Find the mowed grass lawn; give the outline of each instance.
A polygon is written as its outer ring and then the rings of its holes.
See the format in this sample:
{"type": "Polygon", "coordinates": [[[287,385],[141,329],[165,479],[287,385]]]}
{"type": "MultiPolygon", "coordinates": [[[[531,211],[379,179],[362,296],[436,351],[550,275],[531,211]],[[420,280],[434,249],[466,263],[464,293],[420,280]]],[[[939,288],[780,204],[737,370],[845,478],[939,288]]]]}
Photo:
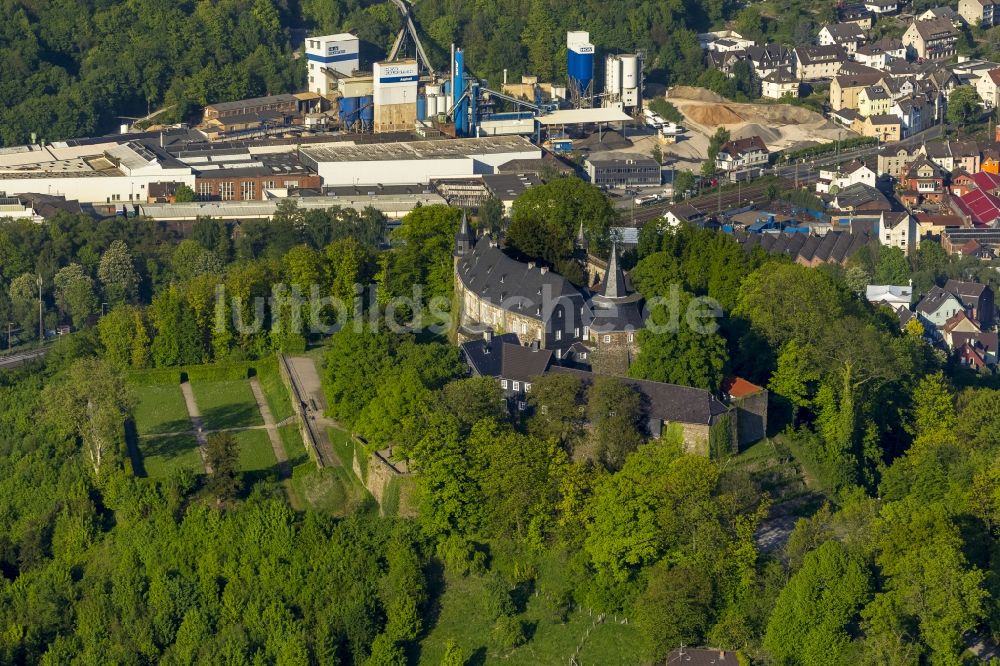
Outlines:
{"type": "Polygon", "coordinates": [[[435,666],[440,663],[448,640],[456,640],[470,663],[515,666],[534,666],[538,664],[567,664],[589,628],[593,627],[589,636],[585,639],[576,661],[582,666],[632,666],[643,663],[638,633],[632,624],[624,625],[609,617],[605,623],[594,626],[595,617],[582,610],[573,611],[565,623],[559,621],[542,596],[530,597],[524,612],[516,617],[528,627],[530,639],[526,644],[511,651],[498,651],[491,647],[492,622],[489,618],[483,579],[475,576],[461,577],[448,575],[446,579],[446,589],[440,600],[441,611],[435,625],[421,642],[420,661],[421,666],[435,666]]]}
{"type": "Polygon", "coordinates": [[[192,383],[193,392],[204,422],[205,429],[212,430],[263,425],[263,420],[247,380],[233,380],[192,383]]]}
{"type": "MultiPolygon", "coordinates": [[[[349,515],[368,501],[370,497],[365,488],[349,467],[338,466],[319,469],[306,451],[297,425],[289,425],[279,429],[284,449],[292,469],[292,477],[284,482],[288,501],[294,509],[300,511],[310,508],[341,516],[349,515]]],[[[346,432],[331,430],[330,434],[340,455],[340,448],[336,445],[350,439],[346,432]]],[[[349,458],[344,464],[350,465],[349,458]]]]}
{"type": "Polygon", "coordinates": [[[147,385],[136,387],[138,402],[134,416],[137,430],[140,435],[171,432],[191,431],[192,426],[179,385],[175,384],[165,384],[161,385],[147,385]]]}
{"type": "Polygon", "coordinates": [[[278,423],[294,415],[291,396],[287,387],[282,379],[279,371],[269,369],[258,374],[258,379],[275,422],[278,423]]]}
{"type": "Polygon", "coordinates": [[[275,467],[277,463],[266,429],[242,431],[234,434],[235,438],[239,445],[239,467],[243,472],[265,471],[275,467]]]}
{"type": "Polygon", "coordinates": [[[168,478],[177,470],[183,468],[195,473],[204,473],[204,467],[195,437],[190,434],[179,434],[140,439],[139,447],[144,469],[148,477],[155,478],[168,478]]]}

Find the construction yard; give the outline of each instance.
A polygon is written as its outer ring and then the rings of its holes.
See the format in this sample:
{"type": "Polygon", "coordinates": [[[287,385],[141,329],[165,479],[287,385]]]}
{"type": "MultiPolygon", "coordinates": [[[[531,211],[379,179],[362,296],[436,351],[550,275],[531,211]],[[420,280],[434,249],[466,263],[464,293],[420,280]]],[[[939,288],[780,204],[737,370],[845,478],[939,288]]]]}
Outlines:
{"type": "Polygon", "coordinates": [[[731,102],[704,88],[680,86],[668,90],[668,99],[684,117],[683,125],[690,130],[675,144],[664,146],[663,152],[683,164],[698,165],[707,158],[709,139],[719,127],[726,128],[733,139],[760,136],[771,152],[802,147],[857,136],[855,132],[840,126],[808,109],[787,104],[756,104],[731,102]]]}

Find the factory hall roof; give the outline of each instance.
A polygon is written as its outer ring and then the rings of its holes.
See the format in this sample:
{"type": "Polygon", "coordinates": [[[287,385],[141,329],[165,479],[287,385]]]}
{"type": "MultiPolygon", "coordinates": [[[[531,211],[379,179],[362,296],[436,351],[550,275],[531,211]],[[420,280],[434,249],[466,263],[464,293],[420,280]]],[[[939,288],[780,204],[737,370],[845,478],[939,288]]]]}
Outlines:
{"type": "Polygon", "coordinates": [[[588,108],[586,109],[574,109],[560,110],[549,114],[538,116],[537,121],[542,125],[562,125],[585,124],[628,121],[632,118],[619,109],[609,108],[588,108]]]}
{"type": "Polygon", "coordinates": [[[420,141],[359,145],[346,142],[304,147],[300,149],[301,154],[317,162],[393,161],[398,160],[455,159],[474,155],[489,154],[540,152],[538,148],[525,138],[518,136],[497,136],[474,138],[420,141]]]}

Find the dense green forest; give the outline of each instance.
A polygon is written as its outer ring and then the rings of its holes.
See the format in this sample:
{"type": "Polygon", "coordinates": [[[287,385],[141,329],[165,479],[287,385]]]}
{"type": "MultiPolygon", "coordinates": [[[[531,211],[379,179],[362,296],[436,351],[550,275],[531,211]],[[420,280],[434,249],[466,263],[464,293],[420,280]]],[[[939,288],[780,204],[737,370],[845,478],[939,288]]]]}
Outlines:
{"type": "MultiPolygon", "coordinates": [[[[502,409],[495,381],[466,377],[457,350],[442,334],[394,332],[389,325],[346,326],[330,336],[309,333],[310,302],[267,301],[261,327],[215,326],[218,284],[224,287],[221,305],[252,319],[251,298],[275,296],[274,284],[352,298],[355,283],[379,285],[360,307],[367,322],[394,296],[411,296],[414,283],[425,287],[402,317],[411,317],[452,292],[452,242],[462,211],[428,206],[409,214],[384,248],[384,221],[375,211],[300,211],[287,204],[272,224],[231,225],[200,219],[186,240],[146,220],[58,218],[44,225],[6,223],[0,227],[4,312],[30,329],[37,306],[33,277],[43,275],[43,305],[51,324],[75,320],[83,329],[58,341],[45,360],[0,377],[0,663],[458,664],[530,659],[538,627],[568,626],[583,610],[621,619],[619,663],[650,663],[680,644],[724,646],[759,664],[960,664],[972,633],[993,641],[1000,635],[1000,440],[1000,393],[984,378],[952,365],[857,294],[869,277],[914,279],[920,290],[978,269],[926,242],[912,258],[873,245],[846,268],[809,269],[757,251],[749,255],[724,233],[647,225],[630,261],[635,285],[647,298],[678,291],[681,300],[710,295],[726,312],[714,334],[644,333],[632,375],[715,389],[731,371],[770,387],[775,438],[735,456],[717,449],[710,458],[683,454],[676,432],[646,442],[639,394],[611,377],[584,386],[572,375],[537,378],[525,413],[514,419],[502,409]],[[232,440],[211,438],[212,475],[180,470],[154,479],[134,474],[124,425],[136,417],[135,373],[209,362],[223,365],[305,347],[320,343],[329,415],[377,448],[388,446],[416,470],[415,517],[382,516],[369,502],[341,515],[311,506],[293,508],[282,484],[232,467],[232,440]],[[777,506],[799,519],[785,545],[763,551],[753,538],[777,506]],[[476,589],[469,629],[441,629],[443,609],[460,590],[476,589]],[[790,493],[774,475],[799,477],[806,488],[790,493]],[[277,322],[292,307],[303,309],[299,327],[277,322]]],[[[595,194],[556,182],[516,205],[520,227],[544,226],[554,238],[572,239],[576,226],[569,212],[595,194]]],[[[521,243],[520,252],[547,262],[563,260],[550,248],[521,243]]],[[[607,227],[592,225],[595,242],[607,227]]]]}
{"type": "MultiPolygon", "coordinates": [[[[362,57],[369,62],[385,55],[402,21],[394,5],[384,0],[222,0],[215,2],[148,0],[84,0],[79,2],[2,0],[0,10],[7,19],[0,28],[0,145],[26,143],[34,133],[38,139],[55,140],[115,130],[124,117],[143,117],[150,109],[170,108],[158,121],[181,121],[207,103],[298,90],[304,86],[305,62],[292,56],[306,32],[353,30],[363,40],[362,57]]],[[[649,0],[566,2],[559,0],[472,1],[426,0],[416,3],[415,14],[438,69],[446,69],[450,43],[465,47],[468,67],[476,75],[498,83],[505,68],[513,78],[532,72],[547,80],[565,80],[565,31],[587,29],[602,52],[645,50],[649,74],[657,80],[696,80],[702,67],[696,32],[728,16],[734,4],[725,0],[656,2],[649,0]]]]}

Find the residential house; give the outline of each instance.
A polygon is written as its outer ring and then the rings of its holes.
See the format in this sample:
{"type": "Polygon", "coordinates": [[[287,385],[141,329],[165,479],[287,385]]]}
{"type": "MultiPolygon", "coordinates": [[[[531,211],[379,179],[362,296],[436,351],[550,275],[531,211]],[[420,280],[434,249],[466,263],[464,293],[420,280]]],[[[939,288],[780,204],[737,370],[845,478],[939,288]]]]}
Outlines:
{"type": "Polygon", "coordinates": [[[833,169],[821,169],[816,186],[817,193],[834,193],[857,183],[862,183],[875,188],[877,178],[876,173],[863,162],[855,160],[849,163],[840,165],[833,169]]]}
{"type": "Polygon", "coordinates": [[[723,30],[719,31],[698,34],[699,43],[702,50],[711,51],[720,49],[719,41],[725,41],[721,48],[729,48],[731,43],[736,43],[738,48],[744,49],[755,44],[753,40],[746,39],[740,34],[731,30],[723,30]]]}
{"type": "Polygon", "coordinates": [[[1000,68],[994,68],[979,76],[973,83],[977,93],[987,109],[995,108],[998,104],[998,89],[1000,89],[1000,68]]]}
{"type": "Polygon", "coordinates": [[[848,59],[848,55],[842,47],[835,45],[829,46],[799,46],[794,49],[794,55],[796,63],[796,75],[800,81],[810,81],[830,79],[837,75],[841,67],[848,59]]]}
{"type": "Polygon", "coordinates": [[[987,285],[976,282],[969,282],[950,279],[945,284],[944,289],[957,297],[966,308],[970,317],[984,327],[992,327],[995,316],[995,298],[992,289],[987,285]]]}
{"type": "Polygon", "coordinates": [[[866,118],[857,120],[852,126],[853,130],[864,136],[878,138],[879,142],[888,143],[896,142],[901,139],[902,131],[902,126],[901,121],[897,116],[891,115],[873,115],[866,118]]]}
{"type": "Polygon", "coordinates": [[[902,38],[902,42],[911,56],[925,60],[942,60],[954,57],[959,34],[952,22],[944,18],[935,18],[927,20],[917,20],[910,24],[902,38]]]}
{"type": "Polygon", "coordinates": [[[891,56],[883,49],[874,45],[862,45],[857,48],[853,55],[854,61],[877,70],[883,70],[891,60],[891,56]]]}
{"type": "Polygon", "coordinates": [[[848,128],[852,128],[855,122],[861,122],[864,120],[856,110],[848,108],[844,108],[836,111],[830,111],[828,114],[829,119],[848,128]]]}
{"type": "Polygon", "coordinates": [[[954,89],[962,85],[962,80],[947,68],[941,67],[925,73],[924,79],[946,99],[954,89]]]}
{"type": "Polygon", "coordinates": [[[824,26],[818,33],[818,43],[822,46],[830,46],[837,45],[843,47],[848,54],[853,54],[857,49],[865,40],[865,35],[861,28],[855,23],[839,23],[824,26]]]}
{"type": "Polygon", "coordinates": [[[840,211],[853,213],[864,212],[874,213],[879,212],[887,212],[891,210],[892,206],[888,199],[877,189],[862,183],[858,183],[849,186],[835,194],[832,204],[833,208],[840,211]]]}
{"type": "Polygon", "coordinates": [[[973,258],[985,262],[993,262],[997,257],[996,253],[991,247],[983,245],[975,239],[971,239],[966,244],[959,247],[955,253],[963,256],[973,258]]]}
{"type": "Polygon", "coordinates": [[[984,28],[988,28],[998,24],[1000,21],[1000,3],[996,3],[991,0],[959,0],[958,7],[958,14],[971,26],[980,26],[984,28]]]}
{"type": "Polygon", "coordinates": [[[876,85],[863,88],[858,94],[858,113],[863,119],[869,116],[882,115],[886,115],[891,107],[893,102],[891,98],[884,87],[876,85]]]}
{"type": "Polygon", "coordinates": [[[986,371],[992,365],[996,365],[996,353],[992,355],[992,364],[990,363],[986,348],[974,343],[967,342],[955,351],[955,356],[959,364],[970,369],[980,372],[986,371]]]}
{"type": "Polygon", "coordinates": [[[722,145],[716,158],[716,168],[729,176],[732,180],[754,177],[768,164],[769,152],[761,137],[756,136],[730,141],[722,145]]]}
{"type": "Polygon", "coordinates": [[[960,14],[953,8],[945,6],[940,6],[927,9],[916,17],[918,21],[925,21],[937,19],[947,20],[957,29],[961,29],[964,21],[960,14]]]}
{"type": "Polygon", "coordinates": [[[901,146],[889,146],[884,148],[877,153],[877,170],[879,174],[886,174],[894,178],[899,179],[905,168],[916,156],[919,152],[919,147],[908,148],[901,146]]]}
{"type": "Polygon", "coordinates": [[[868,233],[855,233],[847,231],[829,232],[822,236],[799,233],[756,233],[734,232],[733,237],[748,254],[758,247],[766,252],[785,255],[801,265],[812,268],[828,263],[844,266],[860,250],[876,240],[868,233]]]}
{"type": "Polygon", "coordinates": [[[837,18],[839,23],[854,23],[864,30],[869,30],[872,28],[874,17],[873,13],[862,4],[845,4],[837,7],[837,18]]]}
{"type": "Polygon", "coordinates": [[[936,110],[934,102],[923,95],[896,100],[893,104],[888,113],[899,118],[902,125],[902,132],[904,138],[923,131],[933,126],[935,122],[936,110]]]}
{"type": "Polygon", "coordinates": [[[866,87],[881,84],[884,74],[877,70],[872,69],[858,74],[848,74],[842,73],[835,76],[831,82],[830,91],[830,105],[833,110],[850,109],[858,109],[857,96],[866,87]]]}
{"type": "Polygon", "coordinates": [[[663,217],[668,227],[677,227],[684,223],[695,223],[705,219],[705,214],[700,210],[690,204],[684,203],[679,203],[668,207],[663,217]]]}
{"type": "Polygon", "coordinates": [[[879,240],[882,245],[888,247],[895,247],[903,250],[908,255],[915,251],[918,239],[916,220],[909,212],[904,211],[900,212],[891,211],[882,213],[879,228],[879,240]]]}
{"type": "Polygon", "coordinates": [[[941,236],[942,240],[942,246],[948,253],[948,248],[945,247],[949,232],[959,229],[963,229],[966,225],[962,218],[953,213],[939,214],[923,213],[919,212],[914,215],[917,222],[917,230],[920,237],[933,236],[941,236]]]}
{"type": "Polygon", "coordinates": [[[962,168],[959,168],[952,171],[949,176],[947,190],[950,195],[958,197],[963,196],[977,187],[971,175],[962,168]]]}
{"type": "Polygon", "coordinates": [[[924,324],[936,330],[944,326],[949,319],[959,312],[964,311],[962,304],[953,294],[939,287],[934,286],[918,304],[915,310],[924,324]]]}
{"type": "Polygon", "coordinates": [[[986,147],[982,150],[981,167],[981,171],[995,175],[1000,174],[1000,150],[993,147],[986,147]]]}
{"type": "Polygon", "coordinates": [[[918,204],[928,201],[936,203],[943,202],[945,195],[945,172],[940,166],[921,155],[909,165],[901,179],[901,185],[905,188],[901,195],[906,203],[918,204]]]}
{"type": "Polygon", "coordinates": [[[956,338],[961,337],[961,343],[967,342],[968,336],[959,334],[966,334],[977,335],[983,332],[981,329],[963,310],[958,312],[946,321],[940,331],[942,339],[947,346],[951,349],[955,349],[956,345],[956,338]]]}
{"type": "Polygon", "coordinates": [[[887,36],[872,43],[871,46],[885,52],[892,62],[905,62],[906,54],[906,48],[899,38],[887,36]]]}
{"type": "Polygon", "coordinates": [[[869,302],[877,306],[884,304],[897,311],[902,308],[909,309],[912,302],[913,294],[912,285],[899,286],[891,285],[868,285],[866,288],[866,297],[869,302]]]}
{"type": "Polygon", "coordinates": [[[762,46],[749,46],[745,51],[747,59],[751,62],[757,76],[762,79],[780,69],[785,69],[790,71],[794,69],[794,59],[792,50],[782,45],[774,43],[769,43],[762,46]]]}
{"type": "Polygon", "coordinates": [[[780,99],[786,97],[799,98],[799,80],[792,74],[791,70],[784,68],[779,68],[767,74],[760,79],[762,97],[773,99],[780,99]]]}
{"type": "Polygon", "coordinates": [[[961,168],[970,173],[980,172],[980,164],[981,154],[977,142],[970,140],[944,140],[925,143],[921,149],[924,155],[947,172],[950,172],[957,168],[961,168]]]}
{"type": "Polygon", "coordinates": [[[885,16],[894,13],[898,10],[898,0],[865,0],[864,4],[865,8],[877,16],[885,16]]]}

